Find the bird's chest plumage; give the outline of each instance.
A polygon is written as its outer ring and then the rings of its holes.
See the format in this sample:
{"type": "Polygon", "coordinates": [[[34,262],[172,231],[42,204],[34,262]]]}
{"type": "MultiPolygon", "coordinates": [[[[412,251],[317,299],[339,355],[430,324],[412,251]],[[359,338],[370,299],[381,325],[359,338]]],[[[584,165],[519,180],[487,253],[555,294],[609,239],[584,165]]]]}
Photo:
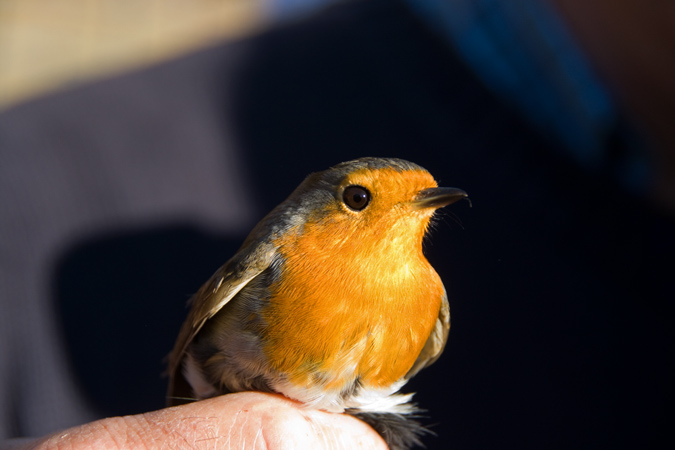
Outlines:
{"type": "Polygon", "coordinates": [[[286,376],[294,386],[311,388],[319,385],[324,390],[343,391],[356,383],[360,386],[375,389],[387,388],[403,378],[417,358],[435,324],[444,292],[441,280],[414,243],[382,239],[377,246],[364,247],[357,242],[347,242],[338,234],[332,236],[333,241],[327,240],[325,233],[313,239],[309,231],[301,239],[279,242],[284,276],[270,286],[270,302],[260,313],[266,325],[263,338],[265,355],[273,368],[286,376]]]}

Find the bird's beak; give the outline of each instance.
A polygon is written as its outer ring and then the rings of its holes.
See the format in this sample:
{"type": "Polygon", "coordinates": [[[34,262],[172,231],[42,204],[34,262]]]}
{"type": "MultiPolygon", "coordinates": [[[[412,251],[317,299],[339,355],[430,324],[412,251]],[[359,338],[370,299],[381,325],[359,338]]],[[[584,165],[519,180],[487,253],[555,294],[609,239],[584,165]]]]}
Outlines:
{"type": "Polygon", "coordinates": [[[463,199],[467,199],[471,205],[470,201],[466,192],[460,189],[452,188],[436,187],[438,188],[431,188],[420,191],[415,199],[412,203],[416,208],[423,209],[430,208],[437,209],[451,204],[463,199]]]}

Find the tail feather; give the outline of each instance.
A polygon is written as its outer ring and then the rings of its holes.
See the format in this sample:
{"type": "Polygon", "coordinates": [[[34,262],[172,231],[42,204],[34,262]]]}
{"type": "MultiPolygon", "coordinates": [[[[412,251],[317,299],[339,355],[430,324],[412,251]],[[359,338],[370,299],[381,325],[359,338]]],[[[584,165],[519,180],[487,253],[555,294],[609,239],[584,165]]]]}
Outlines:
{"type": "Polygon", "coordinates": [[[390,450],[409,450],[415,447],[424,447],[421,438],[426,435],[435,434],[416,420],[423,417],[419,414],[425,411],[415,408],[412,414],[405,414],[374,412],[363,412],[356,409],[349,409],[345,412],[354,416],[371,426],[384,440],[387,444],[390,450]]]}

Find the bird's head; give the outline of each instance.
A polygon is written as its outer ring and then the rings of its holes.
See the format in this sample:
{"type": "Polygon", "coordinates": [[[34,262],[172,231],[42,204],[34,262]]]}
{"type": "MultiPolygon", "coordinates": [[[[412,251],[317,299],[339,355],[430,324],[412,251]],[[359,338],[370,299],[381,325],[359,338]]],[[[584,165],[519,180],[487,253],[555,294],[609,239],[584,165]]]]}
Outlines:
{"type": "Polygon", "coordinates": [[[268,233],[274,227],[271,238],[286,244],[299,238],[304,242],[303,247],[312,249],[313,254],[337,255],[336,249],[352,256],[397,251],[421,253],[421,244],[431,218],[437,209],[468,197],[464,191],[454,188],[440,188],[429,172],[417,165],[400,159],[386,158],[361,158],[339,164],[327,170],[309,175],[298,188],[264,220],[260,230],[268,233]]]}
{"type": "Polygon", "coordinates": [[[422,167],[404,160],[389,158],[362,158],[339,164],[325,171],[311,174],[281,206],[286,205],[286,212],[292,212],[303,224],[303,233],[311,229],[327,238],[340,240],[369,239],[373,242],[385,239],[411,238],[421,243],[431,217],[436,210],[467,197],[465,191],[454,188],[439,188],[431,174],[422,167]]]}

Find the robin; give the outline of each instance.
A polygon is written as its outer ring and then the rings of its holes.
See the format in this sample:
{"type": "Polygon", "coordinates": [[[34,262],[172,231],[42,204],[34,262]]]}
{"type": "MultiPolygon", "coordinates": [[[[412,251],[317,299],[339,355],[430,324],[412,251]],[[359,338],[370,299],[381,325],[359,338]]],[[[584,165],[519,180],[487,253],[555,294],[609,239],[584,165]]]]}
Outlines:
{"type": "Polygon", "coordinates": [[[449,307],[443,282],[422,253],[422,242],[435,210],[468,197],[461,189],[439,187],[431,175],[420,166],[400,159],[363,158],[339,164],[322,172],[310,174],[291,195],[254,228],[237,253],[210,278],[190,300],[191,308],[169,359],[169,405],[174,405],[227,393],[253,390],[279,393],[313,408],[355,415],[374,427],[392,449],[406,449],[418,444],[425,429],[412,419],[418,411],[410,402],[412,395],[397,393],[408,380],[439,357],[445,345],[449,329],[449,307]]]}

